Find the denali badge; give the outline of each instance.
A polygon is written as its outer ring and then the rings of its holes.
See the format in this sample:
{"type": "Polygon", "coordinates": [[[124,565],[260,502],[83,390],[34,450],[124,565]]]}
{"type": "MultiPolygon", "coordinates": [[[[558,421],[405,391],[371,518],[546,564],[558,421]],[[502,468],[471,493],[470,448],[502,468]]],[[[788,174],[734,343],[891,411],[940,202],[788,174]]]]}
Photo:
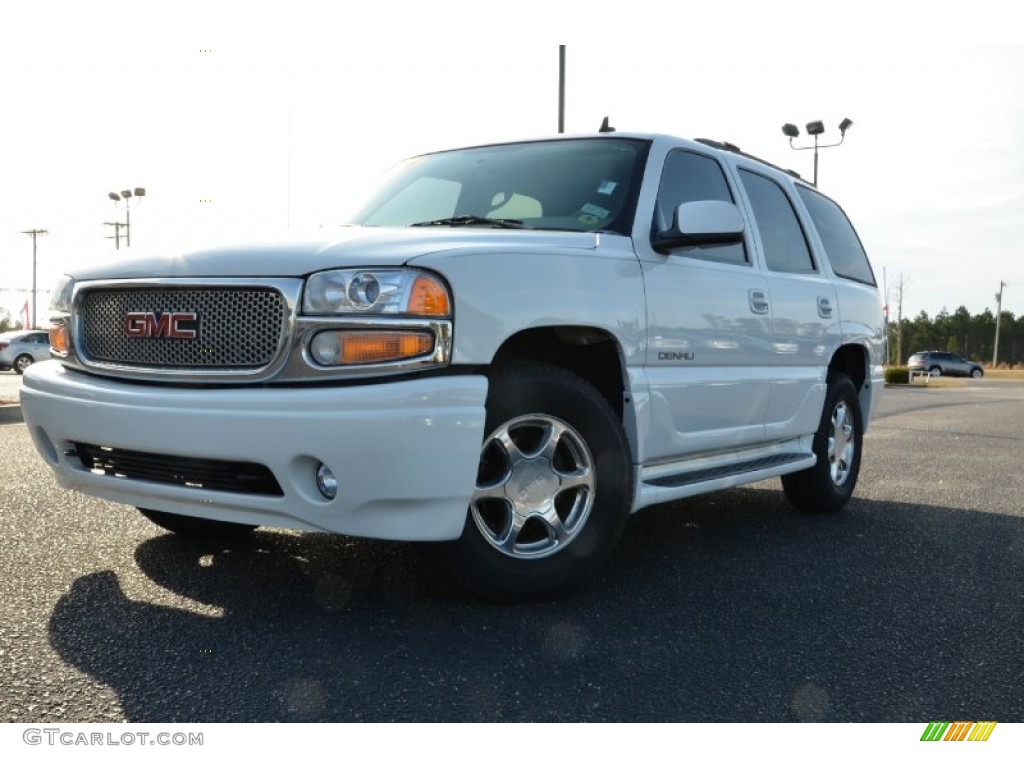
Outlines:
{"type": "Polygon", "coordinates": [[[125,314],[124,331],[126,335],[134,337],[155,337],[193,339],[197,337],[197,314],[193,312],[129,312],[125,314]]]}

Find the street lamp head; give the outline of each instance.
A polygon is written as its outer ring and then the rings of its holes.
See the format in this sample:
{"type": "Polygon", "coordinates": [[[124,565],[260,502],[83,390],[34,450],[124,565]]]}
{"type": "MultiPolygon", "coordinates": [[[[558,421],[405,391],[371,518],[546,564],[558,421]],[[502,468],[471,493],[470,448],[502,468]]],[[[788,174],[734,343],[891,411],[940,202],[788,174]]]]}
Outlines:
{"type": "Polygon", "coordinates": [[[842,122],[839,125],[840,134],[844,136],[846,131],[853,125],[853,121],[848,118],[844,118],[842,122]]]}
{"type": "Polygon", "coordinates": [[[799,130],[795,124],[787,123],[782,126],[782,131],[786,136],[791,138],[795,138],[799,136],[799,130]]]}
{"type": "Polygon", "coordinates": [[[824,133],[825,129],[822,121],[818,120],[818,121],[809,122],[806,126],[806,130],[809,135],[815,136],[824,133]]]}
{"type": "Polygon", "coordinates": [[[112,200],[116,202],[121,200],[121,197],[115,192],[109,192],[108,197],[112,200]]]}
{"type": "Polygon", "coordinates": [[[129,190],[123,190],[121,193],[122,198],[126,200],[131,198],[132,196],[132,192],[129,188],[129,190]]]}
{"type": "Polygon", "coordinates": [[[142,197],[146,195],[146,190],[140,187],[136,187],[134,190],[134,195],[137,197],[142,197]]]}

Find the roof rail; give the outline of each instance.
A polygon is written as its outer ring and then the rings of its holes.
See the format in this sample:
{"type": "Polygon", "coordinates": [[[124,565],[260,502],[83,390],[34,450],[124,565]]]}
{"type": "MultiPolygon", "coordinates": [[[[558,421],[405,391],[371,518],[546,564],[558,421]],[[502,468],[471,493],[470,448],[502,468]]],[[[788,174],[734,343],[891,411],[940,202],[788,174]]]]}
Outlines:
{"type": "Polygon", "coordinates": [[[738,146],[729,142],[725,142],[703,138],[698,138],[694,141],[719,150],[728,151],[771,167],[779,171],[798,179],[802,179],[799,173],[791,169],[783,168],[761,158],[742,151],[738,146]]]}

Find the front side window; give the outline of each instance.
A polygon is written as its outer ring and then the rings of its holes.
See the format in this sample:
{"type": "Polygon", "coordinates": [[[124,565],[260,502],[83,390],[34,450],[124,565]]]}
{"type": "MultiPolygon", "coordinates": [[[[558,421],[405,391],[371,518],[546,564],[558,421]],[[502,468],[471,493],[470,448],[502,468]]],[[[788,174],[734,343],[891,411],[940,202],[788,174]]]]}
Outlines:
{"type": "Polygon", "coordinates": [[[818,192],[798,185],[798,193],[805,205],[824,246],[826,255],[836,275],[871,285],[875,285],[875,279],[865,251],[849,219],[836,203],[818,192]]]}
{"type": "Polygon", "coordinates": [[[649,143],[640,140],[602,138],[562,140],[481,147],[420,156],[403,162],[387,177],[383,186],[351,221],[362,226],[487,225],[489,220],[520,224],[528,228],[582,231],[609,231],[630,235],[638,192],[649,143]]]}
{"type": "MultiPolygon", "coordinates": [[[[689,151],[675,150],[667,157],[660,182],[655,214],[654,232],[663,232],[671,227],[676,209],[683,203],[714,200],[735,203],[721,166],[710,157],[689,151]]],[[[672,254],[734,264],[748,264],[746,249],[742,243],[725,244],[690,246],[674,249],[672,254]]]]}
{"type": "Polygon", "coordinates": [[[742,168],[739,173],[750,203],[763,247],[767,267],[772,271],[792,273],[812,273],[816,271],[804,233],[789,198],[780,186],[769,178],[742,168]]]}

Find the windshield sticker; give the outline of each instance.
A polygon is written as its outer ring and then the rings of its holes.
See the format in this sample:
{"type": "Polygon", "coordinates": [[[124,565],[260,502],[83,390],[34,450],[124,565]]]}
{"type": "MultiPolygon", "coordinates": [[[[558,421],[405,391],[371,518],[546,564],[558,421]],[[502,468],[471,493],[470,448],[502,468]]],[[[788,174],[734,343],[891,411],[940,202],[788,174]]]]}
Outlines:
{"type": "Polygon", "coordinates": [[[597,189],[597,193],[603,195],[612,195],[617,186],[617,182],[609,180],[602,180],[597,189]]]}
{"type": "Polygon", "coordinates": [[[596,217],[599,219],[604,219],[608,217],[610,213],[609,210],[592,203],[587,203],[580,208],[580,213],[596,217]]]}

